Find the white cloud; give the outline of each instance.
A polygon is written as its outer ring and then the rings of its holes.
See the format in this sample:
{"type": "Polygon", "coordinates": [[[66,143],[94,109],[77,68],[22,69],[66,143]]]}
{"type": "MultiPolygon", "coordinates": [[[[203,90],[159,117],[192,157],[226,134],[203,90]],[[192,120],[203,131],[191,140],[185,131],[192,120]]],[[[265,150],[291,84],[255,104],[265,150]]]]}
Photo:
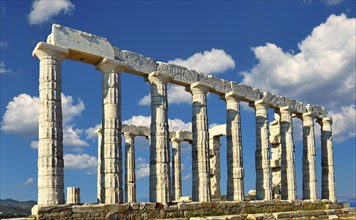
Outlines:
{"type": "MultiPolygon", "coordinates": [[[[13,100],[8,103],[5,114],[3,116],[3,120],[1,124],[1,130],[5,132],[16,133],[22,135],[32,135],[37,134],[38,130],[38,119],[39,97],[32,97],[27,94],[23,93],[13,98],[13,100]],[[20,115],[23,117],[18,117],[20,115]]],[[[64,125],[72,121],[73,118],[80,115],[85,108],[84,104],[80,99],[77,104],[74,104],[72,96],[66,96],[62,93],[62,101],[63,123],[64,125]]]]}
{"type": "Polygon", "coordinates": [[[151,116],[145,116],[140,115],[136,116],[132,116],[130,119],[126,120],[125,120],[121,123],[125,124],[129,124],[133,125],[138,126],[150,127],[151,121],[151,116]]]}
{"type": "Polygon", "coordinates": [[[67,125],[63,127],[63,145],[66,146],[70,146],[77,147],[77,151],[78,149],[80,152],[82,146],[89,146],[89,145],[86,141],[82,140],[80,136],[82,135],[83,131],[82,129],[77,129],[73,128],[73,125],[67,125]]]}
{"type": "Polygon", "coordinates": [[[223,51],[225,50],[212,48],[211,51],[205,51],[201,53],[201,52],[196,53],[185,60],[180,58],[177,58],[173,60],[168,61],[168,63],[172,63],[178,65],[186,67],[186,68],[196,70],[202,72],[206,74],[215,74],[223,72],[229,69],[231,69],[235,68],[235,62],[230,55],[223,51]]]}
{"type": "MultiPolygon", "coordinates": [[[[178,58],[168,61],[168,63],[184,66],[190,69],[196,70],[202,72],[206,74],[214,74],[221,73],[229,69],[235,68],[235,62],[230,55],[223,51],[225,50],[212,48],[211,51],[205,51],[202,53],[198,52],[193,55],[185,60],[178,58]]],[[[185,87],[180,86],[176,85],[169,85],[167,90],[168,96],[168,100],[169,104],[179,104],[183,103],[190,104],[191,102],[191,95],[189,92],[185,91],[185,87]]],[[[141,98],[138,103],[143,106],[147,106],[151,104],[151,100],[150,93],[141,98]]]]}
{"type": "Polygon", "coordinates": [[[324,0],[325,4],[329,6],[336,5],[344,1],[342,0],[324,0]]]}
{"type": "Polygon", "coordinates": [[[28,178],[22,185],[24,186],[32,184],[34,181],[34,179],[32,178],[28,178]]]}
{"type": "Polygon", "coordinates": [[[141,179],[141,178],[149,176],[149,172],[150,172],[149,168],[149,164],[146,162],[145,158],[139,157],[136,160],[136,177],[137,179],[141,179]]]}
{"type": "MultiPolygon", "coordinates": [[[[176,85],[168,85],[167,93],[168,99],[168,103],[171,104],[179,104],[183,103],[190,104],[191,102],[191,95],[189,92],[185,91],[185,87],[176,85]]],[[[138,104],[142,106],[149,106],[151,103],[151,95],[149,92],[149,94],[144,96],[144,97],[139,100],[138,104]]]]}
{"type": "MultiPolygon", "coordinates": [[[[342,109],[355,102],[356,96],[355,88],[356,80],[355,70],[356,62],[355,50],[356,44],[355,28],[356,18],[348,18],[343,14],[339,16],[332,15],[323,23],[313,29],[312,33],[308,36],[298,45],[300,52],[296,54],[284,51],[279,47],[274,44],[268,43],[264,46],[260,46],[253,48],[255,55],[259,62],[248,72],[242,72],[243,78],[242,83],[281,95],[297,99],[307,103],[317,104],[325,107],[334,114],[343,114],[346,119],[346,114],[354,114],[356,110],[355,106],[350,107],[347,111],[342,109]]],[[[349,137],[350,132],[355,126],[355,122],[351,123],[347,123],[347,126],[338,127],[336,119],[334,132],[336,140],[340,137],[349,137]]]]}
{"type": "Polygon", "coordinates": [[[2,41],[0,41],[0,48],[5,48],[9,46],[10,45],[6,42],[2,41]]]}
{"type": "Polygon", "coordinates": [[[191,178],[191,174],[188,174],[184,176],[183,175],[182,180],[186,180],[191,178]]]}
{"type": "Polygon", "coordinates": [[[335,141],[339,143],[349,138],[355,137],[356,135],[356,107],[355,105],[352,105],[348,106],[343,106],[340,112],[330,112],[330,114],[333,120],[333,136],[335,137],[335,141]]]}
{"type": "Polygon", "coordinates": [[[12,133],[16,133],[22,135],[32,135],[38,133],[38,97],[32,97],[29,95],[23,93],[13,98],[13,100],[9,102],[6,108],[6,112],[4,113],[3,118],[1,125],[1,130],[5,132],[12,133]],[[21,117],[18,116],[21,115],[21,117]]]}
{"type": "Polygon", "coordinates": [[[93,127],[91,127],[85,130],[86,138],[88,139],[92,139],[96,140],[97,139],[97,135],[95,133],[96,130],[101,129],[102,125],[101,127],[101,124],[98,124],[93,127]]]}
{"type": "Polygon", "coordinates": [[[37,149],[38,149],[38,141],[31,141],[30,145],[32,147],[30,148],[37,149]]]}
{"type": "Polygon", "coordinates": [[[74,10],[75,6],[71,2],[70,0],[34,0],[32,6],[31,12],[28,16],[28,20],[30,25],[39,25],[44,23],[49,22],[53,19],[52,18],[57,16],[62,12],[65,14],[67,14],[74,10]]]}
{"type": "MultiPolygon", "coordinates": [[[[18,134],[22,136],[32,136],[37,135],[38,131],[38,115],[39,101],[38,97],[31,97],[30,95],[23,93],[13,98],[8,104],[1,123],[1,131],[8,133],[13,133],[18,134]],[[21,115],[21,117],[17,116],[21,115]]],[[[83,130],[81,129],[74,128],[73,119],[81,114],[85,107],[83,102],[80,99],[76,105],[74,102],[72,96],[67,96],[62,93],[63,127],[63,131],[64,145],[77,147],[79,151],[81,146],[88,146],[89,144],[85,141],[81,139],[81,135],[83,134],[83,130]]],[[[32,141],[30,147],[36,149],[38,148],[38,141],[32,141]]]]}
{"type": "Polygon", "coordinates": [[[97,170],[97,164],[98,166],[97,158],[93,156],[91,156],[87,154],[64,154],[64,167],[68,169],[78,169],[82,170],[85,169],[87,170],[87,174],[90,175],[95,174],[97,170]]]}
{"type": "Polygon", "coordinates": [[[12,73],[14,72],[10,69],[7,69],[4,61],[0,61],[0,74],[12,73]]]}
{"type": "MultiPolygon", "coordinates": [[[[145,116],[140,115],[136,116],[133,116],[129,119],[122,122],[124,124],[129,124],[133,125],[138,126],[150,127],[151,121],[151,116],[145,116]]],[[[186,123],[179,119],[168,119],[169,129],[171,131],[186,130],[190,131],[191,129],[191,122],[187,123],[186,123]]]]}

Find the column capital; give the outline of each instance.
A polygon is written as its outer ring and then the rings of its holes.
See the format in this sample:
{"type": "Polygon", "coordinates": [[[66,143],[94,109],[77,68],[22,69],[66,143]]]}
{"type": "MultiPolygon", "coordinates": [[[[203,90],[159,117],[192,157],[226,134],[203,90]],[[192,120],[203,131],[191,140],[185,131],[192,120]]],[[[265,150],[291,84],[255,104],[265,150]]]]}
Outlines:
{"type": "Polygon", "coordinates": [[[333,123],[333,121],[331,117],[324,117],[326,118],[321,118],[317,120],[317,123],[321,125],[322,126],[329,126],[331,127],[333,123]]]}
{"type": "Polygon", "coordinates": [[[184,140],[176,137],[170,139],[171,142],[175,142],[179,143],[183,141],[184,140]]]}
{"type": "Polygon", "coordinates": [[[232,91],[230,92],[229,92],[223,95],[221,95],[221,99],[225,100],[227,103],[232,102],[238,102],[244,99],[243,98],[243,97],[232,91]]]}
{"type": "Polygon", "coordinates": [[[94,134],[101,135],[102,133],[102,129],[100,127],[98,130],[97,128],[94,132],[94,134]]]}
{"type": "Polygon", "coordinates": [[[289,106],[284,106],[279,108],[279,113],[287,113],[285,112],[292,113],[293,112],[291,107],[289,106]]]}
{"type": "Polygon", "coordinates": [[[97,64],[96,65],[96,69],[102,72],[103,74],[108,73],[113,73],[111,72],[119,73],[123,71],[127,65],[126,63],[116,60],[108,58],[104,58],[97,64]]]}
{"type": "Polygon", "coordinates": [[[315,117],[313,113],[311,112],[307,112],[302,114],[302,118],[303,122],[305,120],[313,120],[315,117]]]}
{"type": "Polygon", "coordinates": [[[138,135],[131,132],[124,132],[123,134],[125,138],[125,139],[129,139],[134,138],[138,135]]]}
{"type": "Polygon", "coordinates": [[[257,100],[257,101],[249,103],[249,106],[255,109],[256,110],[268,109],[270,106],[271,105],[264,100],[257,100]]]}
{"type": "Polygon", "coordinates": [[[44,59],[49,58],[57,60],[61,62],[64,58],[68,55],[69,51],[67,48],[65,48],[49,44],[43,42],[39,42],[36,46],[32,53],[32,57],[36,57],[41,60],[44,59]]]}
{"type": "Polygon", "coordinates": [[[164,85],[168,84],[173,77],[171,75],[163,73],[156,71],[155,71],[151,73],[146,77],[146,80],[152,84],[164,84],[164,85]]]}
{"type": "Polygon", "coordinates": [[[210,91],[211,86],[208,85],[200,82],[196,82],[186,87],[186,91],[187,91],[193,94],[208,94],[206,93],[210,91]]]}

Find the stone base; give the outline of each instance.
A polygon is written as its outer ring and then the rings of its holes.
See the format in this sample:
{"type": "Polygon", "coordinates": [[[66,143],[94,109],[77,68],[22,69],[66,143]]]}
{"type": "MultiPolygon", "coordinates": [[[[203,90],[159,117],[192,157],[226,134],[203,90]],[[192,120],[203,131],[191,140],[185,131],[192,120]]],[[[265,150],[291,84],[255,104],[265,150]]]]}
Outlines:
{"type": "Polygon", "coordinates": [[[184,218],[210,216],[231,215],[237,215],[241,217],[246,217],[250,214],[265,213],[259,215],[266,215],[268,212],[273,218],[289,218],[291,213],[296,217],[303,216],[306,211],[310,211],[314,217],[316,215],[320,216],[333,215],[338,214],[338,210],[343,208],[342,205],[320,200],[312,201],[306,201],[296,200],[294,201],[244,201],[240,202],[226,201],[178,203],[167,204],[142,202],[143,203],[108,204],[59,205],[48,205],[50,206],[38,205],[34,206],[32,210],[32,215],[38,219],[128,219],[142,219],[175,218],[184,218]]]}

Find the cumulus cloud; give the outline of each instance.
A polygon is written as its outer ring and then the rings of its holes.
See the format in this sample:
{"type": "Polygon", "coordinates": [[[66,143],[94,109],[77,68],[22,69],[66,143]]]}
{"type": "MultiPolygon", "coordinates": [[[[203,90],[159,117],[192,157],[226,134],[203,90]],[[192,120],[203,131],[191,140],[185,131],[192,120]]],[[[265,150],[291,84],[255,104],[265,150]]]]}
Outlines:
{"type": "Polygon", "coordinates": [[[0,61],[0,74],[12,73],[14,72],[10,69],[7,69],[4,61],[0,61]]]}
{"type": "Polygon", "coordinates": [[[88,175],[96,174],[98,162],[96,157],[88,155],[89,154],[64,154],[64,167],[67,169],[75,169],[86,170],[88,175]]]}
{"type": "Polygon", "coordinates": [[[57,16],[62,12],[65,14],[68,14],[73,11],[75,7],[74,4],[72,4],[70,0],[33,0],[31,11],[28,16],[28,20],[30,25],[38,25],[46,23],[51,21],[52,19],[53,18],[57,16]]]}
{"type": "MultiPolygon", "coordinates": [[[[196,53],[190,57],[185,60],[180,58],[168,61],[170,63],[182,66],[198,71],[202,72],[206,74],[216,74],[221,73],[230,69],[235,69],[235,62],[230,55],[221,49],[216,49],[214,48],[209,51],[200,52],[196,53]]],[[[186,92],[184,87],[175,85],[169,85],[167,91],[169,99],[169,104],[180,104],[184,103],[189,104],[191,103],[191,94],[188,92],[186,92]]],[[[151,100],[150,93],[141,98],[138,102],[138,104],[143,106],[147,106],[151,104],[151,100]]]]}
{"type": "MultiPolygon", "coordinates": [[[[168,85],[167,93],[168,99],[169,104],[179,104],[183,103],[190,104],[191,102],[191,95],[189,92],[185,91],[185,87],[180,86],[176,85],[168,85]]],[[[151,103],[151,97],[150,92],[149,94],[145,96],[139,100],[138,104],[142,106],[149,106],[151,103]]]]}
{"type": "Polygon", "coordinates": [[[89,128],[85,130],[86,138],[88,139],[92,139],[96,140],[97,139],[97,135],[95,133],[96,130],[101,129],[102,125],[101,127],[101,124],[98,124],[93,127],[89,127],[89,128]]]}
{"type": "MultiPolygon", "coordinates": [[[[326,107],[333,115],[342,114],[345,118],[355,114],[356,109],[354,105],[348,108],[350,104],[355,102],[356,97],[355,86],[356,81],[355,76],[355,49],[356,45],[355,28],[356,18],[348,18],[343,14],[339,16],[331,15],[326,22],[314,28],[311,34],[298,44],[300,52],[295,54],[290,52],[286,52],[276,45],[271,43],[253,48],[258,63],[249,72],[242,72],[243,79],[242,83],[281,95],[297,99],[307,103],[312,103],[326,107]]],[[[342,122],[334,120],[335,139],[340,141],[344,137],[348,137],[355,136],[349,131],[355,128],[355,120],[351,120],[347,125],[337,125],[342,122]]]]}
{"type": "Polygon", "coordinates": [[[182,180],[187,180],[191,178],[191,174],[188,174],[184,176],[183,175],[182,180]]]}
{"type": "Polygon", "coordinates": [[[32,178],[28,178],[25,182],[24,181],[22,185],[24,186],[32,184],[34,181],[34,179],[32,178]]]}
{"type": "MultiPolygon", "coordinates": [[[[38,119],[39,97],[31,97],[30,95],[23,93],[13,98],[8,104],[1,123],[1,131],[8,133],[13,133],[18,134],[22,136],[32,136],[37,135],[38,131],[38,119]],[[21,117],[17,116],[21,115],[21,117]]],[[[63,126],[63,131],[64,145],[77,147],[77,151],[82,146],[88,146],[89,144],[85,141],[81,139],[81,135],[83,134],[83,130],[81,129],[74,128],[73,119],[79,116],[85,108],[84,103],[80,100],[75,104],[72,96],[67,96],[62,93],[63,126]]],[[[30,147],[36,149],[38,148],[38,141],[32,141],[30,147]]]]}
{"type": "Polygon", "coordinates": [[[344,1],[342,0],[324,0],[324,1],[327,6],[331,6],[339,4],[344,1]]]}
{"type": "Polygon", "coordinates": [[[145,158],[139,157],[136,160],[136,177],[137,179],[141,179],[141,178],[149,176],[149,165],[146,161],[145,158]]]}
{"type": "Polygon", "coordinates": [[[186,68],[196,70],[202,72],[206,74],[215,74],[223,72],[229,69],[235,68],[235,62],[230,55],[223,51],[225,50],[212,48],[210,51],[198,52],[186,59],[177,58],[173,60],[167,61],[170,63],[186,67],[186,68]]]}
{"type": "MultiPolygon", "coordinates": [[[[136,116],[133,116],[129,119],[122,122],[124,124],[129,124],[137,126],[141,126],[150,127],[151,121],[151,116],[145,116],[140,115],[136,116]]],[[[179,119],[168,119],[169,129],[171,131],[187,130],[190,131],[192,126],[191,122],[187,123],[186,123],[179,119]]]]}

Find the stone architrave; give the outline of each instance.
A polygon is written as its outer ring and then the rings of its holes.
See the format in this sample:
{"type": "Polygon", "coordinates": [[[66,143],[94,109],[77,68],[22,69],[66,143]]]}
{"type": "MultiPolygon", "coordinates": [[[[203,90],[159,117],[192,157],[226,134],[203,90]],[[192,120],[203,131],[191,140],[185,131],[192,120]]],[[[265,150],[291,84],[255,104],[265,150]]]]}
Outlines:
{"type": "Polygon", "coordinates": [[[182,191],[181,172],[181,153],[180,144],[182,140],[178,138],[173,138],[171,139],[172,147],[172,199],[175,201],[179,201],[179,200],[182,195],[182,191]]]}
{"type": "Polygon", "coordinates": [[[293,139],[292,111],[291,111],[290,107],[286,106],[279,109],[281,117],[280,131],[282,152],[281,159],[281,196],[283,200],[296,200],[296,190],[295,167],[295,155],[294,157],[295,149],[293,139]]]}
{"type": "Polygon", "coordinates": [[[97,202],[100,203],[102,196],[103,190],[102,192],[101,181],[101,176],[102,176],[101,172],[102,160],[101,162],[102,156],[101,158],[102,152],[101,154],[102,144],[102,130],[100,129],[98,129],[94,131],[95,135],[96,133],[98,137],[98,154],[97,176],[97,202]]]}
{"type": "Polygon", "coordinates": [[[126,160],[125,167],[125,202],[136,202],[136,186],[135,165],[135,143],[134,139],[136,135],[137,134],[126,133],[125,131],[124,135],[125,139],[125,156],[126,160]]]}
{"type": "Polygon", "coordinates": [[[200,82],[191,84],[188,90],[192,93],[192,106],[193,110],[192,115],[192,162],[192,200],[202,202],[211,200],[210,195],[210,185],[209,142],[208,118],[207,113],[207,94],[210,88],[200,82]]]}
{"type": "Polygon", "coordinates": [[[333,202],[336,202],[335,186],[334,165],[333,151],[332,132],[332,119],[328,117],[318,121],[321,125],[321,151],[322,181],[322,190],[321,194],[322,199],[327,199],[333,202]]]}
{"type": "Polygon", "coordinates": [[[214,200],[220,200],[221,195],[220,188],[220,136],[213,136],[215,137],[210,136],[209,146],[210,150],[209,158],[210,166],[210,183],[211,199],[214,200]]]}
{"type": "Polygon", "coordinates": [[[256,200],[271,200],[272,198],[271,178],[270,159],[269,137],[268,134],[268,109],[269,105],[265,103],[261,100],[254,102],[254,106],[256,115],[256,148],[255,155],[256,177],[256,200]]]}
{"type": "Polygon", "coordinates": [[[230,92],[225,95],[226,107],[227,111],[226,128],[227,152],[227,174],[228,172],[227,181],[227,201],[243,201],[244,197],[244,173],[243,162],[242,139],[241,130],[240,107],[240,99],[234,93],[230,92]]]}
{"type": "Polygon", "coordinates": [[[274,199],[276,199],[280,200],[281,198],[281,189],[280,191],[281,183],[281,159],[280,128],[280,118],[279,114],[275,113],[274,116],[275,120],[270,123],[270,132],[271,154],[271,163],[270,163],[272,175],[272,195],[274,199]]]}
{"type": "Polygon", "coordinates": [[[303,178],[303,199],[313,200],[317,200],[317,189],[316,168],[315,163],[316,157],[315,146],[314,123],[313,113],[305,113],[302,115],[303,131],[303,158],[302,162],[303,178]]]}
{"type": "Polygon", "coordinates": [[[102,88],[103,110],[102,127],[103,139],[101,149],[101,172],[100,170],[101,178],[102,198],[100,198],[100,203],[112,204],[113,203],[123,203],[122,176],[122,161],[121,138],[121,97],[120,74],[123,70],[122,63],[118,61],[106,58],[103,58],[97,65],[97,69],[102,72],[102,88]]]}
{"type": "Polygon", "coordinates": [[[60,47],[39,42],[33,52],[33,56],[37,57],[40,61],[39,88],[39,132],[38,155],[38,205],[64,204],[64,178],[63,169],[64,165],[63,154],[63,138],[62,117],[61,94],[61,63],[68,53],[68,50],[60,47]]]}
{"type": "Polygon", "coordinates": [[[158,72],[154,72],[149,74],[147,78],[151,85],[151,122],[150,155],[150,181],[149,200],[152,202],[166,203],[171,201],[170,188],[170,162],[169,141],[168,114],[167,91],[167,85],[170,79],[169,75],[163,74],[158,72]]]}

